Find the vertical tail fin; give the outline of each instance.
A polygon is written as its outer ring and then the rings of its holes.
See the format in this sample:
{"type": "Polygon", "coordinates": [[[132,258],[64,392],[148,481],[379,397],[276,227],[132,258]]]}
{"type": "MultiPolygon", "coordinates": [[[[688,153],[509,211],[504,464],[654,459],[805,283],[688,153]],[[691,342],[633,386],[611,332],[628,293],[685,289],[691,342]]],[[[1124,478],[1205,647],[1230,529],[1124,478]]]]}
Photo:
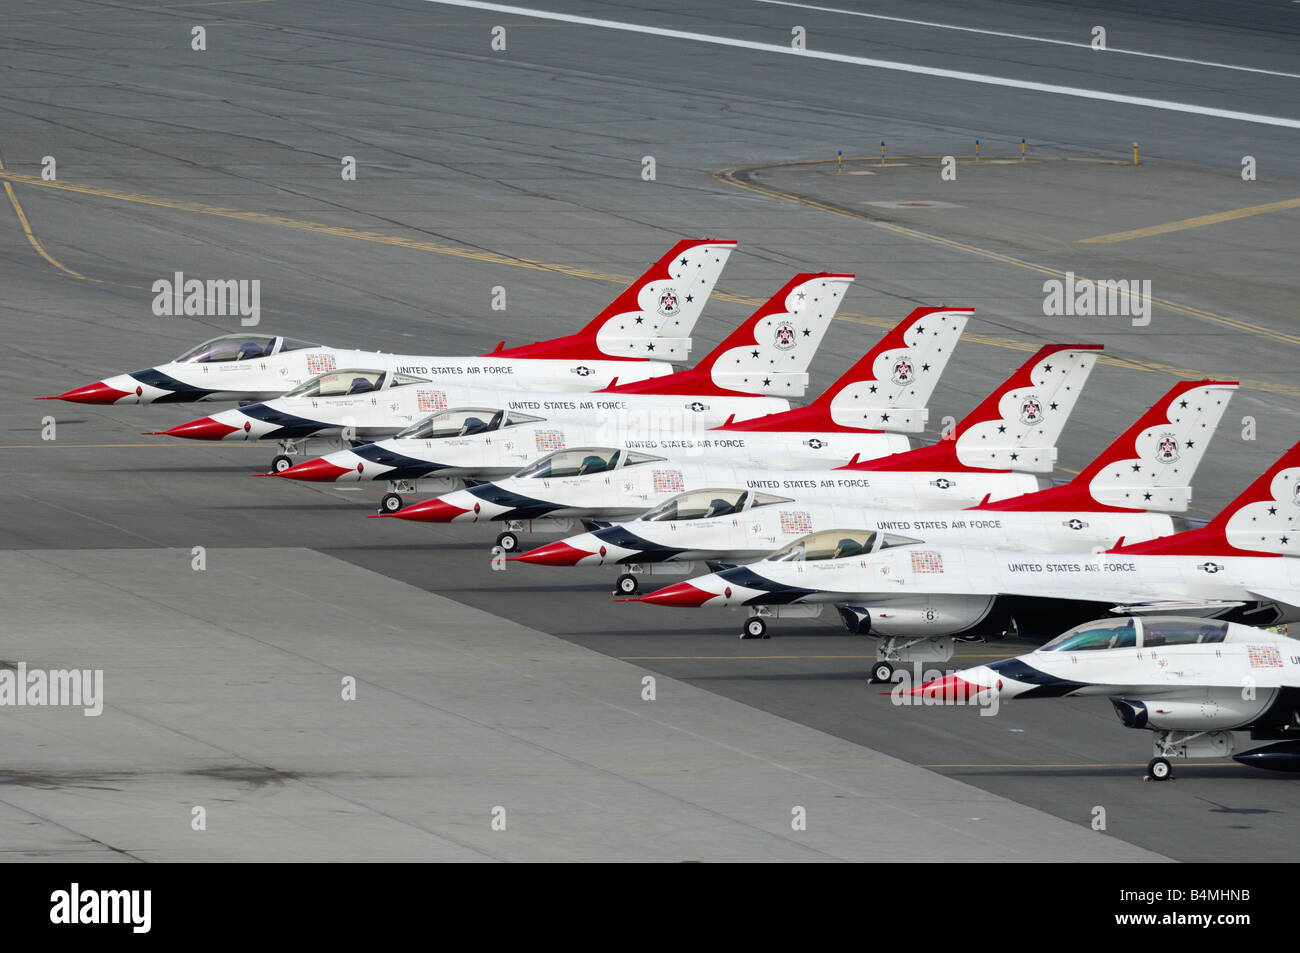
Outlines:
{"type": "Polygon", "coordinates": [[[1290,448],[1280,459],[1204,527],[1126,546],[1117,546],[1112,552],[1147,555],[1185,555],[1208,556],[1257,555],[1300,555],[1300,442],[1290,448]]]}
{"type": "Polygon", "coordinates": [[[1191,496],[1191,482],[1236,387],[1236,382],[1200,381],[1180,382],[1068,484],[978,507],[983,510],[1020,511],[1076,510],[1089,511],[1142,510],[1186,512],[1191,496]]]}
{"type": "Polygon", "coordinates": [[[807,369],[839,307],[853,275],[803,273],[792,279],[692,369],[671,375],[609,388],[609,392],[675,394],[762,394],[797,397],[804,394],[808,381],[807,369]]]}
{"type": "Polygon", "coordinates": [[[509,349],[493,351],[491,357],[597,360],[602,359],[647,359],[683,363],[690,352],[692,331],[736,243],[732,240],[685,240],[676,244],[577,334],[509,349]]]}
{"type": "Polygon", "coordinates": [[[973,310],[968,308],[918,308],[889,332],[864,356],[808,406],[724,426],[716,429],[757,431],[820,430],[884,430],[900,432],[920,432],[929,416],[926,407],[973,310]]]}
{"type": "Polygon", "coordinates": [[[967,308],[917,308],[812,404],[826,408],[835,424],[843,426],[912,432],[922,432],[928,419],[927,404],[974,309],[967,308]]]}
{"type": "Polygon", "coordinates": [[[852,465],[853,470],[1013,470],[1027,472],[1051,472],[1056,460],[1056,443],[1100,354],[1101,345],[1045,345],[956,426],[954,432],[937,443],[880,459],[852,465]]]}

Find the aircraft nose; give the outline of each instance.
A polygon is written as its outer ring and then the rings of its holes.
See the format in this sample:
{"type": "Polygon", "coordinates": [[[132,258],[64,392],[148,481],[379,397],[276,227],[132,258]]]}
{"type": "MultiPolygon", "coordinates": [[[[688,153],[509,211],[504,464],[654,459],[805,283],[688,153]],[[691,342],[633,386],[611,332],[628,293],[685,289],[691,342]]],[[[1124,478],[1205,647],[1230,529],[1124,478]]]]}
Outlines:
{"type": "Polygon", "coordinates": [[[542,565],[561,566],[576,566],[584,559],[596,554],[575,547],[564,541],[557,541],[516,556],[509,557],[509,561],[518,561],[542,565]]]}
{"type": "Polygon", "coordinates": [[[44,400],[62,400],[76,403],[104,405],[113,404],[125,397],[131,396],[130,392],[124,391],[110,386],[103,381],[84,386],[53,397],[41,397],[35,399],[44,400]]]}
{"type": "Polygon", "coordinates": [[[212,417],[205,417],[159,432],[146,432],[151,435],[165,435],[200,440],[222,440],[227,436],[240,430],[239,427],[220,422],[212,417]]]}
{"type": "MultiPolygon", "coordinates": [[[[983,692],[997,691],[990,686],[981,685],[962,676],[973,674],[969,672],[950,674],[912,689],[904,694],[926,698],[941,702],[947,701],[960,702],[967,702],[983,692]]],[[[1001,688],[1000,681],[996,688],[1001,688]]]]}
{"type": "Polygon", "coordinates": [[[410,506],[391,514],[382,514],[383,516],[415,521],[442,523],[450,522],[471,510],[447,502],[439,497],[410,506]]]}
{"type": "Polygon", "coordinates": [[[688,582],[682,582],[658,590],[640,597],[617,601],[636,601],[675,607],[699,607],[717,597],[717,594],[708,592],[697,587],[688,582]]]}
{"type": "Polygon", "coordinates": [[[315,482],[335,482],[340,478],[353,472],[351,469],[337,465],[328,461],[324,458],[317,458],[290,467],[273,475],[297,480],[315,482]]]}

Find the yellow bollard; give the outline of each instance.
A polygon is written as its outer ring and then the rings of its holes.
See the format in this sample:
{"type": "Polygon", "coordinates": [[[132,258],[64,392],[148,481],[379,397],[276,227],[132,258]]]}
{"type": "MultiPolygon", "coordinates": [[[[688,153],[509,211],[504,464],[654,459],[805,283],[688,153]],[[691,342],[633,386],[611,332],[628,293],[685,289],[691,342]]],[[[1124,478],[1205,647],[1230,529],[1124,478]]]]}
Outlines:
{"type": "Polygon", "coordinates": [[[1133,153],[1133,165],[1135,166],[1139,164],[1138,161],[1139,145],[1136,141],[1132,143],[1133,153]]]}
{"type": "Polygon", "coordinates": [[[1025,158],[1027,145],[1026,140],[1023,136],[1022,138],[1021,145],[1021,150],[1022,154],[1021,156],[1022,160],[1025,158]]]}
{"type": "Polygon", "coordinates": [[[883,139],[881,142],[881,161],[882,167],[885,163],[885,142],[883,139]]]}
{"type": "Polygon", "coordinates": [[[975,156],[976,162],[978,165],[980,154],[980,140],[976,138],[975,143],[975,156]]]}

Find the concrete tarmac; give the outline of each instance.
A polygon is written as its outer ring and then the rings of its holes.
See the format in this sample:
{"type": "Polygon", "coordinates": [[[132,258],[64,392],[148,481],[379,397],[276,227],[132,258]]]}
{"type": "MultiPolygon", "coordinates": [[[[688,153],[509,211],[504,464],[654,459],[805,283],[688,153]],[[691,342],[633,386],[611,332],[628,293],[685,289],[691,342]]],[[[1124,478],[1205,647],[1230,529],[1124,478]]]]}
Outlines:
{"type": "MultiPolygon", "coordinates": [[[[374,856],[684,859],[761,858],[868,858],[879,829],[856,793],[799,837],[789,830],[790,787],[765,780],[761,806],[734,801],[720,780],[706,810],[646,789],[644,803],[697,836],[654,842],[619,825],[644,816],[623,775],[573,769],[602,819],[578,830],[540,758],[515,779],[548,819],[505,850],[486,825],[500,765],[516,757],[515,740],[494,731],[447,748],[417,703],[395,699],[337,737],[328,726],[346,707],[303,698],[279,710],[245,684],[265,657],[281,659],[265,677],[309,693],[364,651],[408,660],[398,678],[455,715],[530,719],[539,709],[479,657],[461,656],[454,683],[438,680],[440,647],[467,620],[544,654],[581,653],[601,674],[572,681],[575,701],[544,708],[567,757],[629,739],[578,702],[616,692],[638,714],[641,672],[691,697],[678,728],[698,716],[716,730],[699,744],[652,731],[622,768],[680,762],[695,776],[718,744],[751,743],[753,724],[824,749],[834,782],[927,809],[890,820],[918,857],[957,851],[1006,857],[1292,859],[1300,792],[1290,778],[1229,766],[1180,766],[1175,784],[1142,784],[1149,739],[1121,727],[1103,702],[1024,703],[991,720],[963,710],[897,710],[862,682],[867,647],[824,620],[776,624],[771,642],[738,643],[739,618],[613,604],[607,573],[487,566],[491,533],[362,520],[378,496],[245,477],[269,464],[273,446],[207,446],[138,435],[203,415],[206,408],[37,405],[29,400],[167,359],[238,321],[154,317],[151,282],[174,274],[262,280],[262,331],[394,352],[464,354],[574,331],[678,237],[712,235],[742,242],[696,332],[701,355],[797,269],[848,270],[859,275],[812,371],[815,395],[916,304],[973,305],[977,315],[932,403],[931,422],[963,414],[1033,349],[1049,341],[1103,342],[1108,351],[1060,445],[1061,478],[1078,469],[1177,379],[1218,376],[1243,382],[1197,480],[1192,517],[1207,519],[1298,438],[1294,253],[1300,168],[1294,128],[1215,115],[1215,109],[1295,120],[1295,10],[1245,3],[1228,14],[1180,5],[883,3],[865,11],[901,22],[771,3],[555,3],[538,9],[784,46],[801,24],[811,49],[1197,106],[1181,112],[412,0],[376,5],[282,1],[124,7],[67,1],[0,10],[0,43],[8,70],[0,211],[2,457],[6,604],[22,598],[22,624],[7,623],[0,659],[47,657],[25,630],[54,622],[70,663],[102,640],[103,666],[142,719],[20,716],[30,742],[0,764],[11,812],[54,804],[18,853],[83,858],[119,847],[138,857],[254,857],[269,842],[305,858],[341,857],[373,834],[374,856]],[[1151,322],[1044,315],[1044,282],[1066,273],[1151,281],[1151,322]],[[185,717],[230,741],[228,752],[188,741],[167,748],[168,678],[195,678],[185,717]],[[189,809],[234,792],[247,840],[190,834],[189,809]],[[411,654],[410,632],[378,621],[388,601],[430,627],[430,652],[411,654]],[[121,559],[110,633],[93,608],[114,553],[121,559]],[[207,585],[206,608],[168,643],[173,608],[207,585]],[[370,754],[329,839],[350,750],[370,754]],[[482,749],[453,780],[428,771],[429,759],[482,749]],[[1026,836],[969,838],[961,810],[1026,836]],[[422,815],[437,790],[457,805],[451,819],[422,815]],[[205,576],[187,569],[192,546],[219,555],[205,576]],[[176,831],[147,836],[142,816],[171,817],[176,831]],[[217,567],[229,559],[243,575],[219,592],[217,567]],[[1088,49],[1099,22],[1111,47],[1164,57],[1088,49]],[[1106,834],[1089,829],[1094,806],[1107,809],[1106,834]],[[342,157],[357,158],[356,181],[340,178],[342,157]],[[494,25],[506,27],[507,49],[490,49],[494,25]],[[490,310],[494,288],[507,289],[507,311],[490,310]],[[193,25],[206,27],[206,50],[191,49],[193,25]],[[41,180],[44,156],[56,158],[57,179],[41,180]],[[1254,157],[1258,179],[1241,179],[1243,156],[1254,157]],[[946,155],[956,158],[956,180],[939,175],[946,155]]],[[[785,763],[779,744],[745,764],[785,763]]],[[[994,644],[962,652],[1005,655],[1022,647],[994,644]]]]}

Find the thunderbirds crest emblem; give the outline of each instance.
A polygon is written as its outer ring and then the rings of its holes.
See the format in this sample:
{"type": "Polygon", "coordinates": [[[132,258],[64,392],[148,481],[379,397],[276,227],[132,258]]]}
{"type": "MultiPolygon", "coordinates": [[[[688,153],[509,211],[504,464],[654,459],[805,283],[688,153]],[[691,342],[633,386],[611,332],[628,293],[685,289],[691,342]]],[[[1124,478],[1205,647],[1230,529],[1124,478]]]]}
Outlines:
{"type": "Polygon", "coordinates": [[[914,374],[914,367],[911,361],[906,358],[899,358],[894,365],[891,377],[892,381],[897,384],[902,385],[910,384],[913,380],[914,374]]]}
{"type": "Polygon", "coordinates": [[[774,343],[777,348],[783,350],[788,350],[794,347],[796,342],[795,329],[791,323],[787,322],[781,322],[776,328],[774,334],[774,343]]]}
{"type": "Polygon", "coordinates": [[[663,291],[659,297],[657,310],[660,315],[667,317],[671,317],[677,315],[680,310],[680,301],[677,292],[672,288],[668,288],[663,291]]]}
{"type": "Polygon", "coordinates": [[[1173,434],[1166,433],[1161,435],[1157,443],[1156,457],[1159,462],[1169,464],[1179,459],[1179,445],[1173,434]]]}
{"type": "Polygon", "coordinates": [[[1043,411],[1041,401],[1035,396],[1031,396],[1025,398],[1022,404],[1020,412],[1020,420],[1027,425],[1033,426],[1042,422],[1043,418],[1043,411]]]}

